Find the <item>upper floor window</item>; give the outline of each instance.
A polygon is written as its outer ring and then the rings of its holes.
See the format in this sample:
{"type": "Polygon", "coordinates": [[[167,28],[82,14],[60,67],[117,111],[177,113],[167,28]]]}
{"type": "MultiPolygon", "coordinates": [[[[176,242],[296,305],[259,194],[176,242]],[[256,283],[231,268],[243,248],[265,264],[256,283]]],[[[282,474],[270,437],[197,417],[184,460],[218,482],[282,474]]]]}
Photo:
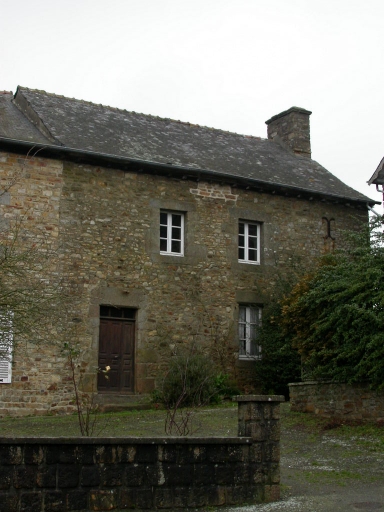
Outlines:
{"type": "Polygon", "coordinates": [[[261,359],[261,348],[257,341],[258,328],[261,324],[261,307],[248,305],[239,305],[239,319],[238,323],[239,337],[239,359],[261,359]]]}
{"type": "Polygon", "coordinates": [[[178,256],[184,256],[184,214],[182,213],[162,210],[160,213],[160,253],[178,256]]]}
{"type": "Polygon", "coordinates": [[[238,248],[238,258],[239,262],[249,263],[254,264],[260,264],[260,224],[258,223],[248,221],[244,221],[240,220],[239,223],[238,248]]]}

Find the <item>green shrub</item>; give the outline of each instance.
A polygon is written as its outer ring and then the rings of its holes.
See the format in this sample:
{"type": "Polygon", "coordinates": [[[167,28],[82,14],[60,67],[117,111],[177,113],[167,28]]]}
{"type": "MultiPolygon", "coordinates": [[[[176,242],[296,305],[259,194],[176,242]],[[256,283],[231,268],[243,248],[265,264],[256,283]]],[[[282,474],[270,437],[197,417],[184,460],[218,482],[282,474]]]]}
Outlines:
{"type": "Polygon", "coordinates": [[[263,324],[259,332],[258,341],[262,347],[261,359],[255,362],[255,376],[257,385],[260,386],[263,393],[284,395],[289,400],[289,392],[288,383],[293,382],[297,382],[301,380],[301,359],[296,349],[292,348],[292,336],[285,332],[282,326],[281,313],[281,306],[278,301],[265,310],[263,317],[263,324]]]}
{"type": "Polygon", "coordinates": [[[291,334],[293,345],[300,353],[306,368],[310,368],[312,378],[325,378],[348,383],[367,381],[373,388],[384,389],[384,246],[383,217],[371,222],[370,229],[352,233],[344,233],[345,244],[336,251],[320,260],[320,264],[313,274],[305,277],[285,300],[283,306],[283,323],[287,332],[291,334]]]}
{"type": "Polygon", "coordinates": [[[214,383],[215,384],[217,401],[219,401],[223,398],[230,398],[236,395],[239,395],[240,393],[236,383],[231,379],[230,375],[220,372],[215,376],[214,383]]]}
{"type": "Polygon", "coordinates": [[[179,407],[190,406],[195,407],[212,402],[213,397],[217,395],[217,389],[215,385],[215,372],[211,361],[205,355],[194,352],[174,356],[171,360],[168,371],[164,378],[161,393],[163,403],[167,407],[179,407]]]}
{"type": "Polygon", "coordinates": [[[161,390],[157,389],[154,389],[151,393],[151,397],[150,399],[153,404],[159,404],[163,402],[163,396],[161,390]]]}

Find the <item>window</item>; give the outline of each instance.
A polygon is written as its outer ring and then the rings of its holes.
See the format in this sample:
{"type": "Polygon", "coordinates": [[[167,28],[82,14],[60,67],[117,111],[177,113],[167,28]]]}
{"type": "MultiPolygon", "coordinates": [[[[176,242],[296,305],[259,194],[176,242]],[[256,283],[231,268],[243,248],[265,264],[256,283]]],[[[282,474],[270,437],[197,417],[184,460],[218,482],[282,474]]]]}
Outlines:
{"type": "Polygon", "coordinates": [[[0,311],[0,384],[5,383],[11,383],[12,371],[12,359],[13,337],[13,311],[6,311],[2,310],[4,311],[0,311]]]}
{"type": "Polygon", "coordinates": [[[239,336],[239,359],[260,359],[261,355],[261,348],[257,343],[257,334],[258,328],[261,324],[261,308],[257,306],[243,305],[239,305],[239,320],[238,324],[239,336]]]}
{"type": "Polygon", "coordinates": [[[166,211],[160,211],[160,254],[167,254],[177,256],[183,256],[184,252],[184,214],[182,213],[166,211]]]}
{"type": "Polygon", "coordinates": [[[238,250],[238,258],[239,262],[255,264],[260,264],[260,225],[259,223],[244,221],[239,221],[238,250]]]}

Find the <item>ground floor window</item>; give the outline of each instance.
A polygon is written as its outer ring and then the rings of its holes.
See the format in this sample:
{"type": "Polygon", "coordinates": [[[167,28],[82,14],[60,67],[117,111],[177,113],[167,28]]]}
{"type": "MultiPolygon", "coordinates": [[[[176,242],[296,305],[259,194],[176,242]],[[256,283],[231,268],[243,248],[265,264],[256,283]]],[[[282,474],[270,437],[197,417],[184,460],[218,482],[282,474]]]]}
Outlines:
{"type": "Polygon", "coordinates": [[[261,324],[261,307],[253,305],[240,305],[239,310],[238,330],[239,334],[239,359],[259,359],[261,356],[261,348],[257,341],[258,333],[258,329],[261,324]]]}
{"type": "Polygon", "coordinates": [[[5,310],[7,311],[1,310],[0,313],[0,384],[11,383],[12,377],[12,362],[13,340],[13,311],[5,310]]]}

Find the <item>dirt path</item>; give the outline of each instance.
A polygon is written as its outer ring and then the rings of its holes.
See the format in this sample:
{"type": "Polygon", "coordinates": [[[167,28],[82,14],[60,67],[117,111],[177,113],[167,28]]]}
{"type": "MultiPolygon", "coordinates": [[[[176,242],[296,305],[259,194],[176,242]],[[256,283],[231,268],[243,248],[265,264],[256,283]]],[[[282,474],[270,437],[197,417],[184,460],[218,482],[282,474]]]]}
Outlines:
{"type": "Polygon", "coordinates": [[[327,512],[384,511],[384,448],[383,441],[366,435],[349,435],[341,434],[338,429],[321,431],[301,425],[287,425],[282,428],[281,454],[281,472],[282,498],[279,502],[248,507],[230,508],[234,512],[258,511],[263,512],[327,512]]]}

